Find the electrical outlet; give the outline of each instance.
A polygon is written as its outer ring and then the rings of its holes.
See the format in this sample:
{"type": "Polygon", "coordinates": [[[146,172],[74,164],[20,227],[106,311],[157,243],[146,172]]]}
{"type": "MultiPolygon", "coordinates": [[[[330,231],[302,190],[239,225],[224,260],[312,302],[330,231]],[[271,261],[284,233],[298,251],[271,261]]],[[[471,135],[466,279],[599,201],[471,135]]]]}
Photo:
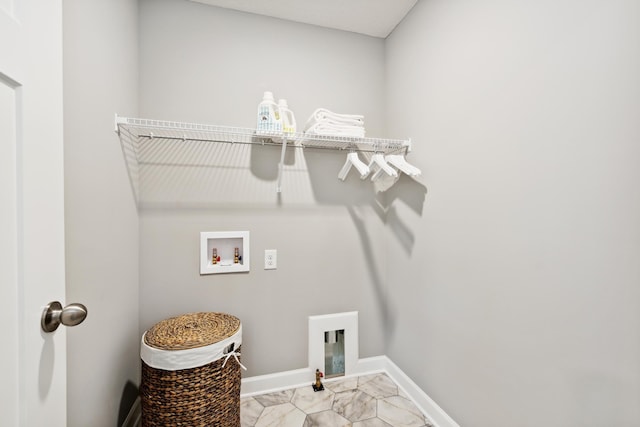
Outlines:
{"type": "Polygon", "coordinates": [[[270,269],[277,269],[277,250],[273,249],[269,249],[271,250],[265,250],[264,264],[264,268],[265,270],[270,269]]]}

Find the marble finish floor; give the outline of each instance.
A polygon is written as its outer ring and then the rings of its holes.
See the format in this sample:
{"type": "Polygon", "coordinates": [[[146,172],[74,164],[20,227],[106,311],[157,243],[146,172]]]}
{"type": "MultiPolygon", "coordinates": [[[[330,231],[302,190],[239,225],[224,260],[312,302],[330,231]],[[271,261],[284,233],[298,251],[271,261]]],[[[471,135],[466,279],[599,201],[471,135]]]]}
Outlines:
{"type": "Polygon", "coordinates": [[[385,373],[376,374],[324,382],[325,391],[314,392],[310,382],[309,386],[250,397],[242,398],[241,403],[241,427],[364,427],[433,427],[430,421],[385,373]]]}

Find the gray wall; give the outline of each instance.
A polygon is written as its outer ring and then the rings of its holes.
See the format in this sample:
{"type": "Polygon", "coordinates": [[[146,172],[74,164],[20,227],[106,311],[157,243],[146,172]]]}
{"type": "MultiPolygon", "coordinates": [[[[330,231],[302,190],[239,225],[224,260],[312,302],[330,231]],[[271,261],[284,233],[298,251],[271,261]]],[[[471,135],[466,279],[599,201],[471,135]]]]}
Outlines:
{"type": "MultiPolygon", "coordinates": [[[[363,357],[383,354],[386,318],[383,279],[385,275],[383,207],[369,184],[352,174],[344,184],[336,177],[345,160],[345,153],[289,150],[281,197],[276,196],[276,168],[280,150],[257,146],[209,145],[200,149],[210,152],[181,160],[165,154],[164,163],[184,162],[182,166],[149,166],[141,172],[142,202],[140,216],[140,332],[169,316],[195,311],[221,311],[237,315],[243,322],[243,362],[248,366],[247,377],[307,367],[307,316],[356,310],[360,312],[360,352],[363,357]],[[244,274],[199,275],[199,232],[204,231],[227,231],[248,230],[251,234],[251,272],[244,274]],[[278,270],[263,270],[264,249],[278,249],[278,270]]],[[[257,108],[265,89],[286,100],[302,125],[316,107],[325,107],[337,112],[365,114],[367,133],[377,137],[384,133],[384,40],[221,9],[184,1],[150,0],[140,2],[140,116],[151,118],[250,127],[255,127],[257,108]]]]}
{"type": "Polygon", "coordinates": [[[137,115],[137,2],[133,0],[65,0],[63,13],[64,29],[64,121],[65,143],[65,203],[67,302],[80,302],[87,305],[89,312],[87,319],[83,324],[68,330],[68,425],[82,427],[114,426],[128,409],[135,392],[126,383],[137,384],[139,379],[138,290],[138,219],[118,140],[113,131],[114,113],[137,115]]]}
{"type": "MultiPolygon", "coordinates": [[[[405,245],[391,231],[388,241],[389,315],[393,324],[386,353],[462,426],[636,426],[640,424],[640,225],[639,160],[640,156],[640,57],[639,10],[637,1],[584,2],[580,1],[466,1],[422,0],[386,42],[387,97],[389,134],[410,132],[416,144],[410,159],[423,169],[428,192],[422,212],[404,203],[394,203],[395,217],[389,225],[401,220],[416,238],[412,246],[405,245]]],[[[407,181],[396,192],[409,192],[407,181]]]]}
{"type": "Polygon", "coordinates": [[[631,426],[640,423],[639,278],[640,198],[636,189],[640,110],[638,8],[631,2],[585,3],[571,0],[534,2],[422,0],[387,41],[177,1],[141,1],[138,30],[136,1],[114,2],[65,1],[65,156],[68,301],[86,302],[91,312],[85,325],[69,331],[69,425],[113,425],[126,381],[138,382],[138,334],[163,318],[190,311],[225,311],[241,317],[244,327],[243,358],[250,376],[307,366],[307,315],[360,310],[361,357],[387,354],[461,425],[631,426]],[[120,149],[111,131],[114,114],[253,127],[256,107],[265,89],[287,98],[300,123],[317,107],[365,114],[369,136],[414,137],[414,150],[408,158],[425,172],[418,182],[405,177],[382,197],[375,197],[371,185],[351,175],[344,184],[335,178],[345,156],[329,152],[288,152],[282,196],[274,194],[278,151],[265,147],[211,148],[205,165],[145,170],[139,227],[120,149]],[[198,276],[198,232],[218,230],[251,230],[253,268],[249,274],[198,276]],[[279,249],[279,270],[262,270],[263,250],[279,249]],[[138,33],[140,37],[140,109],[137,105],[138,33]],[[138,305],[138,235],[140,239],[140,301],[138,305]],[[202,186],[200,176],[203,170],[215,183],[202,186]]]}

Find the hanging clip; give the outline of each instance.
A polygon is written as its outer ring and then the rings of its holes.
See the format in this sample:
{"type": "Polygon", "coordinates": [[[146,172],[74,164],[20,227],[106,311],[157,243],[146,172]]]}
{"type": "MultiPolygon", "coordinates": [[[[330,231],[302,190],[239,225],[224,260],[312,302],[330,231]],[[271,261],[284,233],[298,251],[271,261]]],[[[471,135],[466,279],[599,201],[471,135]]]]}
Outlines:
{"type": "Polygon", "coordinates": [[[361,161],[356,152],[348,153],[346,161],[344,165],[338,175],[338,178],[343,181],[345,180],[348,173],[352,167],[356,168],[360,174],[361,179],[365,179],[370,172],[369,168],[366,164],[361,161]]]}
{"type": "Polygon", "coordinates": [[[421,175],[421,170],[414,166],[408,163],[403,155],[395,154],[393,155],[389,155],[384,158],[390,164],[394,166],[404,173],[410,176],[415,177],[421,175]]]}
{"type": "Polygon", "coordinates": [[[373,171],[376,170],[372,176],[371,180],[374,181],[380,177],[382,173],[384,173],[392,177],[397,177],[398,175],[396,171],[387,163],[381,153],[374,153],[369,164],[369,168],[373,171]]]}

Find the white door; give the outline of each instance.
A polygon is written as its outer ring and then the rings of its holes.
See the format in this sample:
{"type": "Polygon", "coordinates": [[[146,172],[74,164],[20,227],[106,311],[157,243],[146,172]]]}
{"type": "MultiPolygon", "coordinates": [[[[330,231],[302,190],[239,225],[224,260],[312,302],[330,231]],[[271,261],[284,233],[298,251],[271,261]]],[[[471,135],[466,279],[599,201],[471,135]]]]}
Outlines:
{"type": "Polygon", "coordinates": [[[52,333],[44,333],[39,326],[43,307],[55,299],[65,303],[62,96],[62,0],[0,0],[0,301],[2,305],[0,312],[0,365],[2,372],[0,383],[0,425],[10,427],[50,426],[61,427],[66,426],[66,339],[64,326],[52,333]]]}

